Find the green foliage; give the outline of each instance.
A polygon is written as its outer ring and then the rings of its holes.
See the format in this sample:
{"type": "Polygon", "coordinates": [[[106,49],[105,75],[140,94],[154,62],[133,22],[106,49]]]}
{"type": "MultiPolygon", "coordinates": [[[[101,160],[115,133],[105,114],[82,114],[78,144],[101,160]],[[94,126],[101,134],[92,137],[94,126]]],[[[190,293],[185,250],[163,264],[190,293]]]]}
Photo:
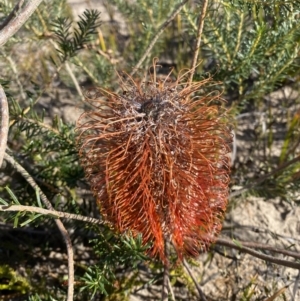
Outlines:
{"type": "Polygon", "coordinates": [[[250,301],[252,297],[255,294],[255,290],[254,290],[257,279],[257,277],[253,277],[249,283],[244,289],[243,294],[241,300],[242,301],[250,301]]]}
{"type": "MultiPolygon", "coordinates": [[[[261,1],[238,1],[215,1],[211,6],[207,15],[204,30],[203,40],[204,44],[203,51],[203,69],[215,75],[214,78],[222,81],[225,85],[226,97],[236,102],[239,107],[243,108],[250,99],[260,100],[288,77],[293,75],[297,69],[299,48],[298,14],[300,7],[299,1],[287,1],[282,6],[282,1],[269,1],[267,6],[261,1]]],[[[197,15],[191,11],[186,13],[188,25],[187,31],[195,32],[196,28],[194,21],[197,15]]]]}
{"type": "Polygon", "coordinates": [[[134,238],[130,234],[123,236],[115,237],[112,232],[107,229],[103,232],[95,239],[91,241],[94,251],[98,258],[98,261],[96,265],[89,266],[81,279],[84,283],[80,289],[81,292],[88,290],[91,294],[90,298],[93,298],[97,292],[106,295],[106,296],[118,293],[119,294],[127,290],[132,290],[133,283],[128,279],[135,278],[135,274],[127,275],[127,281],[125,281],[131,285],[125,285],[118,289],[114,288],[114,283],[119,277],[117,271],[121,269],[127,270],[129,268],[137,271],[138,264],[139,264],[148,259],[144,254],[147,247],[143,246],[141,236],[134,238]]]}
{"type": "Polygon", "coordinates": [[[101,268],[97,266],[92,266],[94,267],[89,267],[82,279],[85,283],[85,284],[86,285],[82,286],[81,291],[88,290],[91,292],[91,298],[95,298],[94,297],[98,290],[99,291],[107,296],[108,294],[105,288],[106,285],[112,285],[108,279],[107,280],[105,273],[108,271],[103,270],[101,266],[101,268]]]}
{"type": "Polygon", "coordinates": [[[96,240],[91,241],[96,254],[98,255],[103,264],[107,263],[111,266],[118,267],[124,265],[130,266],[135,269],[140,261],[147,259],[147,256],[143,255],[146,249],[147,251],[147,246],[142,246],[142,240],[140,235],[135,238],[134,239],[130,233],[126,235],[122,236],[116,238],[116,237],[111,236],[109,240],[109,234],[107,238],[102,235],[101,241],[98,237],[96,240]]]}
{"type": "Polygon", "coordinates": [[[67,18],[59,18],[54,22],[52,24],[53,28],[53,32],[57,38],[59,47],[58,51],[61,55],[61,63],[72,57],[76,55],[79,50],[83,49],[86,43],[90,42],[93,35],[97,34],[97,29],[101,23],[99,19],[100,12],[93,10],[85,10],[83,14],[74,29],[74,32],[71,34],[72,21],[67,18]]]}
{"type": "MultiPolygon", "coordinates": [[[[45,218],[44,214],[38,213],[21,211],[17,211],[17,212],[9,214],[7,219],[5,220],[8,221],[12,221],[13,223],[13,227],[15,228],[27,226],[31,224],[37,223],[38,224],[42,222],[45,218]],[[35,220],[38,219],[38,221],[35,220]]],[[[21,205],[17,197],[14,193],[10,188],[6,186],[5,189],[11,200],[12,201],[7,201],[1,198],[0,199],[0,204],[1,204],[8,207],[12,205],[21,205]]],[[[41,201],[39,192],[36,189],[36,207],[43,208],[41,201]]]]}
{"type": "Polygon", "coordinates": [[[19,275],[11,268],[7,265],[0,265],[0,296],[4,296],[7,294],[19,294],[23,295],[27,293],[31,288],[31,287],[27,279],[24,278],[19,275]]]}

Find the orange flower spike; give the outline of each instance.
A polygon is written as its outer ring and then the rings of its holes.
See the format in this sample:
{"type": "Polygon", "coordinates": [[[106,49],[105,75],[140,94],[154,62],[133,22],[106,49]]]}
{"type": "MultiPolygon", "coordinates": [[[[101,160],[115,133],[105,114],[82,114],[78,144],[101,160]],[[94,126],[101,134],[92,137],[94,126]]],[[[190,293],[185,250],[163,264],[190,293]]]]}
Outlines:
{"type": "Polygon", "coordinates": [[[123,93],[118,94],[99,88],[97,95],[88,100],[95,109],[82,115],[77,124],[77,141],[82,164],[104,218],[114,226],[117,231],[124,233],[129,231],[135,235],[142,233],[143,243],[151,245],[150,254],[165,260],[164,250],[165,238],[171,241],[180,259],[187,255],[196,256],[213,242],[220,230],[227,203],[229,178],[229,161],[228,157],[231,134],[226,112],[221,106],[211,105],[221,99],[215,92],[202,96],[204,88],[214,84],[210,78],[200,82],[194,82],[189,86],[184,80],[188,72],[179,77],[176,81],[171,81],[171,73],[162,80],[156,77],[155,62],[151,79],[137,82],[128,75],[120,79],[123,93]]]}

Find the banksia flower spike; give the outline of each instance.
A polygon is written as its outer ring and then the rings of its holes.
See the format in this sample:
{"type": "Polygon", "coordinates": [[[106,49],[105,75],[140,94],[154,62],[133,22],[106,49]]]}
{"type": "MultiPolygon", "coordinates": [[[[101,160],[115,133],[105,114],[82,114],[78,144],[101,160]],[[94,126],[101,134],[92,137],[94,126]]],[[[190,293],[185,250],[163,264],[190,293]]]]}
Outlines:
{"type": "Polygon", "coordinates": [[[186,255],[195,256],[206,249],[219,233],[228,198],[229,170],[228,154],[231,137],[225,110],[213,103],[219,100],[219,95],[213,92],[201,97],[199,92],[212,83],[210,78],[190,85],[185,82],[186,74],[181,76],[176,80],[171,79],[171,74],[162,79],[157,78],[155,61],[153,73],[148,80],[136,81],[128,75],[120,77],[122,92],[116,93],[100,88],[89,101],[94,106],[94,110],[83,114],[77,123],[77,141],[83,167],[104,218],[120,233],[130,232],[135,235],[142,234],[144,244],[150,244],[150,255],[158,256],[165,261],[164,246],[167,239],[172,243],[180,260],[186,255]]]}

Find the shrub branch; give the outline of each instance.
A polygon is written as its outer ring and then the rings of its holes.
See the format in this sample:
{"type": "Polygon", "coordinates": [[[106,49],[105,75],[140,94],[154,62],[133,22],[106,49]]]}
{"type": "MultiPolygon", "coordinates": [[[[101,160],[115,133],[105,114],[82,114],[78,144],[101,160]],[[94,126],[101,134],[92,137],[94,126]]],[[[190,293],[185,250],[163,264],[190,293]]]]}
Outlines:
{"type": "Polygon", "coordinates": [[[183,263],[183,264],[188,273],[192,279],[195,285],[199,295],[200,299],[200,301],[207,301],[207,299],[202,290],[196,278],[192,272],[186,260],[184,258],[183,263]]]}
{"type": "Polygon", "coordinates": [[[168,301],[168,295],[169,289],[168,291],[169,283],[169,251],[170,245],[169,241],[167,237],[165,237],[165,250],[164,248],[165,256],[165,261],[163,265],[163,281],[162,296],[161,300],[164,301],[168,301]]]}
{"type": "Polygon", "coordinates": [[[8,132],[9,126],[9,113],[7,99],[3,89],[1,85],[0,86],[0,105],[1,115],[0,134],[0,168],[1,168],[4,156],[7,143],[8,132]]]}
{"type": "Polygon", "coordinates": [[[10,38],[18,31],[29,18],[37,8],[39,5],[43,0],[34,0],[28,1],[28,2],[22,9],[21,7],[24,1],[22,0],[18,2],[18,3],[14,9],[0,27],[0,47],[4,45],[8,40],[10,38]]]}
{"type": "Polygon", "coordinates": [[[24,0],[20,0],[15,6],[14,8],[4,21],[1,25],[0,23],[0,30],[1,30],[6,27],[13,18],[16,17],[20,10],[24,2],[24,0]]]}
{"type": "Polygon", "coordinates": [[[68,213],[54,210],[50,210],[38,207],[33,206],[17,205],[0,205],[0,211],[7,212],[24,212],[39,213],[39,214],[51,216],[55,218],[65,218],[71,220],[77,220],[94,224],[98,224],[100,225],[104,223],[101,220],[94,218],[80,215],[76,214],[68,213]]]}
{"type": "MultiPolygon", "coordinates": [[[[66,229],[60,219],[56,219],[55,222],[58,228],[61,233],[64,240],[67,248],[68,258],[68,294],[67,301],[73,301],[74,287],[74,257],[71,239],[66,229]]],[[[55,211],[52,205],[46,196],[39,187],[34,180],[26,170],[12,157],[9,154],[5,153],[4,158],[7,161],[20,173],[31,186],[33,189],[37,190],[41,197],[41,199],[49,211],[55,211]]]]}
{"type": "Polygon", "coordinates": [[[204,0],[202,6],[201,14],[199,17],[199,21],[197,33],[196,42],[196,47],[195,47],[193,59],[191,67],[191,72],[189,76],[189,86],[192,82],[195,71],[197,63],[199,52],[201,41],[202,34],[204,25],[204,20],[206,13],[208,4],[208,0],[204,0]]]}
{"type": "MultiPolygon", "coordinates": [[[[288,267],[296,269],[300,269],[300,263],[296,262],[292,262],[287,260],[281,259],[268,255],[259,252],[247,247],[243,246],[243,242],[239,242],[239,244],[237,244],[229,240],[221,238],[217,238],[216,244],[229,247],[235,249],[236,249],[244,253],[247,253],[253,256],[269,262],[288,267]]],[[[280,253],[282,253],[283,250],[282,249],[280,253]]]]}
{"type": "MultiPolygon", "coordinates": [[[[245,241],[241,242],[239,241],[240,244],[244,247],[252,248],[257,250],[258,249],[265,250],[281,254],[288,256],[293,257],[296,259],[300,259],[300,253],[287,250],[272,246],[264,244],[252,242],[247,242],[245,241]]],[[[230,242],[229,240],[223,238],[219,238],[216,243],[217,244],[222,245],[223,242],[226,242],[226,244],[230,242]]]]}
{"type": "Polygon", "coordinates": [[[143,56],[140,59],[134,68],[130,75],[131,76],[135,74],[136,72],[141,66],[144,61],[148,56],[150,53],[156,42],[160,36],[164,31],[164,30],[170,23],[178,14],[186,3],[188,2],[188,0],[184,0],[183,2],[177,5],[171,14],[168,18],[159,28],[157,32],[154,36],[150,43],[144,52],[143,56]]]}

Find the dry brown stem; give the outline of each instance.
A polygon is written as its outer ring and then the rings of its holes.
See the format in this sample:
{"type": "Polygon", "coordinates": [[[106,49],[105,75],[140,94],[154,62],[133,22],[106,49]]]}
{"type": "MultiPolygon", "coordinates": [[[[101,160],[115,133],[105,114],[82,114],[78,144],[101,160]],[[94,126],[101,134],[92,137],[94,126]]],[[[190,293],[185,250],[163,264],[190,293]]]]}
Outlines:
{"type": "MultiPolygon", "coordinates": [[[[265,250],[281,254],[292,257],[296,259],[300,259],[300,253],[288,250],[283,249],[276,247],[260,243],[250,242],[243,241],[241,242],[239,241],[240,244],[245,247],[252,248],[257,250],[258,249],[265,250]]],[[[219,240],[217,240],[217,244],[220,244],[218,243],[219,241],[222,245],[222,241],[226,241],[226,243],[231,242],[231,241],[224,238],[219,238],[219,240]]]]}
{"type": "Polygon", "coordinates": [[[186,269],[188,273],[192,279],[195,285],[199,295],[200,299],[200,301],[207,301],[207,299],[204,294],[197,280],[191,270],[188,264],[184,258],[183,263],[183,264],[186,269]]]}
{"type": "Polygon", "coordinates": [[[239,242],[239,244],[237,244],[229,240],[221,238],[218,238],[216,242],[217,246],[218,245],[226,246],[231,248],[236,249],[244,253],[247,253],[253,256],[269,262],[271,262],[280,265],[296,269],[300,269],[300,263],[277,258],[269,255],[264,254],[247,247],[243,246],[243,242],[239,242]]]}

